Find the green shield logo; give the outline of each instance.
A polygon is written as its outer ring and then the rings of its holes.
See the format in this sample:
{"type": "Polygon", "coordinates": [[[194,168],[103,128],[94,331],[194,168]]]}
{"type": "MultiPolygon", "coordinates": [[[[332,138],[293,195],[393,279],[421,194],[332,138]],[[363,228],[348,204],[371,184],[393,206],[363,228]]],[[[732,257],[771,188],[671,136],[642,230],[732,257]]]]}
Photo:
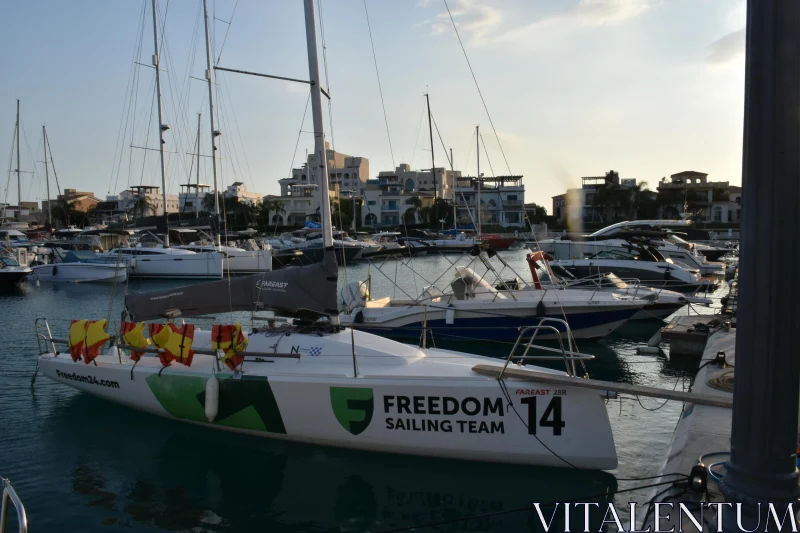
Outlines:
{"type": "Polygon", "coordinates": [[[335,416],[342,427],[354,435],[358,435],[367,429],[373,416],[374,408],[373,390],[369,388],[330,387],[331,406],[335,416]]]}

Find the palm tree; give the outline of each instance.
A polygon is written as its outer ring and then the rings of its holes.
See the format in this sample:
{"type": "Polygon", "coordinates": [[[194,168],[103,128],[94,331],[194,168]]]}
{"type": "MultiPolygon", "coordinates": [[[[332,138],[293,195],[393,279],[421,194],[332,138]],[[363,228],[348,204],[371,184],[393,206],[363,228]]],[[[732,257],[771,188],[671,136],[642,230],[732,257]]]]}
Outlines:
{"type": "Polygon", "coordinates": [[[52,215],[54,220],[63,221],[65,225],[64,227],[68,227],[78,212],[75,208],[76,203],[73,201],[68,201],[62,197],[57,199],[55,203],[51,208],[52,215]]]}
{"type": "Polygon", "coordinates": [[[279,215],[283,215],[286,213],[283,202],[279,199],[275,198],[271,198],[263,202],[261,206],[261,216],[265,223],[265,227],[268,227],[271,221],[271,217],[275,217],[275,221],[276,229],[281,218],[279,215]]]}
{"type": "Polygon", "coordinates": [[[644,198],[649,195],[643,193],[649,193],[649,187],[648,183],[644,181],[640,181],[635,187],[631,188],[631,201],[628,212],[628,221],[637,218],[641,207],[644,202],[644,198]]]}
{"type": "Polygon", "coordinates": [[[412,196],[407,199],[405,203],[412,206],[404,212],[403,219],[406,224],[412,224],[416,223],[416,219],[422,205],[421,199],[417,196],[412,196]]]}
{"type": "Polygon", "coordinates": [[[142,194],[137,196],[134,200],[133,205],[133,212],[135,217],[137,212],[141,218],[145,217],[149,214],[156,214],[156,208],[153,202],[147,196],[142,194]]]}
{"type": "MultiPolygon", "coordinates": [[[[201,205],[203,209],[208,213],[213,213],[215,209],[215,200],[214,193],[206,193],[202,201],[201,205]]],[[[224,205],[225,205],[223,196],[221,193],[217,193],[218,205],[219,203],[221,214],[224,210],[224,205]]]]}
{"type": "Polygon", "coordinates": [[[432,221],[434,228],[439,228],[439,220],[444,219],[447,226],[453,225],[453,204],[443,198],[439,197],[435,199],[430,212],[430,217],[438,217],[437,219],[432,221]]]}
{"type": "Polygon", "coordinates": [[[418,209],[418,213],[422,223],[427,225],[432,214],[432,208],[429,206],[425,206],[418,209]]]}

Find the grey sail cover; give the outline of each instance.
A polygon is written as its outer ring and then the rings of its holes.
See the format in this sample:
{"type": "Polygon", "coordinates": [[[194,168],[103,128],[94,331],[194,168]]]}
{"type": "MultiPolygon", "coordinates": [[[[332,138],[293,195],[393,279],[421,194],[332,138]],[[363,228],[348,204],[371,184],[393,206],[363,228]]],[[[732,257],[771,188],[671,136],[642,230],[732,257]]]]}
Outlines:
{"type": "Polygon", "coordinates": [[[242,277],[201,283],[160,291],[139,292],[126,295],[125,306],[132,319],[139,321],[177,316],[190,317],[233,311],[271,310],[280,316],[309,318],[337,313],[337,285],[338,269],[333,251],[325,251],[322,262],[300,267],[284,269],[242,277]]]}

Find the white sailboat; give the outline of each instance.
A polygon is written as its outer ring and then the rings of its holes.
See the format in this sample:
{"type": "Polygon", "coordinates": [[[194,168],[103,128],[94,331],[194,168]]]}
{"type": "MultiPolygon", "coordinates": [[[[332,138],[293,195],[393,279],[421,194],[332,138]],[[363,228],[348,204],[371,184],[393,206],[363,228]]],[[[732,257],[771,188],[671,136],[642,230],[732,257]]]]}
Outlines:
{"type": "MultiPolygon", "coordinates": [[[[337,268],[334,260],[329,202],[321,202],[325,256],[321,263],[246,277],[194,285],[191,291],[178,289],[127,295],[126,308],[136,320],[271,308],[278,315],[303,318],[290,325],[256,327],[248,336],[247,352],[237,352],[227,345],[233,369],[219,365],[220,332],[194,330],[192,349],[196,352],[189,366],[174,361],[164,368],[160,359],[169,355],[188,362],[188,330],[175,325],[182,332],[158,349],[159,358],[143,356],[137,363],[127,357],[131,346],[123,346],[120,352],[97,356],[90,365],[50,348],[55,340],[45,337],[47,346],[37,362],[45,377],[131,408],[212,428],[271,438],[372,451],[468,460],[600,469],[615,468],[618,462],[605,404],[598,393],[571,387],[560,388],[507,376],[489,377],[474,370],[477,365],[489,365],[502,372],[500,360],[445,350],[413,347],[339,326],[336,307],[337,268]]],[[[321,195],[327,197],[328,187],[314,9],[314,0],[304,0],[312,108],[321,195]]],[[[86,346],[72,345],[72,351],[96,347],[97,327],[86,332],[86,346]]],[[[569,373],[574,375],[576,355],[563,353],[569,373]]],[[[565,373],[536,367],[540,372],[565,373]]],[[[525,366],[511,363],[512,368],[524,370],[525,366]]]]}
{"type": "Polygon", "coordinates": [[[176,248],[158,247],[120,247],[97,255],[89,262],[108,264],[125,263],[128,268],[128,274],[131,278],[150,279],[221,279],[223,275],[223,254],[216,251],[197,253],[193,251],[176,248]]]}

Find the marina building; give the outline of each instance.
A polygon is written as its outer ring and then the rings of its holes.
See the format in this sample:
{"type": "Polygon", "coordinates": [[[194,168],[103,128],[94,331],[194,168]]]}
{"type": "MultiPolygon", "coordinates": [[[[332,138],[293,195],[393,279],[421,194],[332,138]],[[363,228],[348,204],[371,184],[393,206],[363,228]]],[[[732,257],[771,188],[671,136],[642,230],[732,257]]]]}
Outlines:
{"type": "Polygon", "coordinates": [[[435,196],[447,199],[452,199],[453,195],[454,179],[461,176],[461,171],[452,172],[442,167],[436,167],[435,172],[435,178],[430,169],[412,171],[409,164],[402,163],[393,171],[381,171],[378,175],[378,186],[381,191],[390,194],[417,192],[429,192],[435,196]]]}
{"type": "Polygon", "coordinates": [[[179,209],[181,213],[193,213],[207,210],[202,204],[207,194],[211,193],[211,186],[207,184],[197,183],[180,184],[182,190],[179,195],[179,209]]]}
{"type": "Polygon", "coordinates": [[[226,198],[236,198],[241,203],[246,203],[255,206],[261,204],[264,195],[261,193],[248,191],[246,186],[241,182],[235,182],[228,186],[223,194],[226,198]]]}
{"type": "MultiPolygon", "coordinates": [[[[160,187],[154,186],[143,186],[135,186],[130,189],[121,192],[117,195],[107,195],[105,205],[116,203],[116,211],[134,214],[135,211],[143,211],[142,216],[164,215],[164,204],[163,197],[160,191],[160,187]],[[147,199],[142,202],[142,198],[147,199]]],[[[166,213],[178,213],[180,208],[179,196],[167,194],[166,213]]]]}
{"type": "Polygon", "coordinates": [[[716,182],[708,180],[708,174],[696,171],[683,171],[670,176],[669,180],[662,178],[657,187],[660,203],[660,213],[662,218],[671,219],[677,219],[684,210],[684,205],[688,212],[694,215],[696,221],[724,223],[739,223],[741,215],[741,187],[732,185],[728,182],[716,182]]]}
{"type": "Polygon", "coordinates": [[[393,226],[400,225],[404,222],[411,225],[418,224],[421,220],[420,209],[429,208],[433,205],[434,197],[431,191],[403,191],[399,189],[381,189],[378,184],[378,180],[369,180],[364,195],[361,213],[361,224],[365,227],[393,226]]]}
{"type": "MultiPolygon", "coordinates": [[[[262,201],[270,206],[270,224],[285,225],[301,225],[311,218],[318,216],[321,208],[319,200],[317,170],[319,166],[316,155],[311,152],[302,167],[292,169],[292,177],[278,180],[280,185],[280,195],[266,195],[262,201]]],[[[337,198],[340,193],[360,198],[364,194],[369,173],[369,160],[364,157],[353,156],[337,152],[331,149],[329,143],[325,143],[328,169],[330,198],[337,198]]]]}
{"type": "Polygon", "coordinates": [[[70,204],[73,209],[77,211],[86,212],[97,207],[103,200],[95,196],[94,192],[78,191],[75,189],[65,188],[62,194],[58,195],[56,200],[42,200],[42,212],[48,212],[48,204],[52,204],[51,209],[55,207],[60,202],[66,202],[70,204]]]}
{"type": "Polygon", "coordinates": [[[268,195],[263,198],[263,203],[269,207],[270,225],[287,226],[302,225],[312,216],[317,215],[321,209],[316,185],[306,185],[295,187],[293,194],[284,196],[268,195]]]}
{"type": "MultiPolygon", "coordinates": [[[[369,177],[369,159],[362,157],[356,157],[334,151],[329,148],[329,143],[325,142],[329,176],[329,185],[331,190],[353,190],[361,194],[369,177]]],[[[284,178],[279,180],[281,191],[281,197],[289,196],[295,193],[300,193],[302,188],[309,185],[315,185],[319,184],[316,172],[319,166],[316,155],[312,153],[307,156],[307,162],[300,168],[292,169],[292,178],[284,178]]]]}
{"type": "Polygon", "coordinates": [[[478,210],[480,210],[480,224],[525,228],[524,208],[525,200],[525,191],[521,175],[488,177],[463,177],[459,175],[456,180],[455,193],[458,220],[458,224],[478,223],[478,210]],[[477,198],[480,190],[480,199],[477,198]]]}

